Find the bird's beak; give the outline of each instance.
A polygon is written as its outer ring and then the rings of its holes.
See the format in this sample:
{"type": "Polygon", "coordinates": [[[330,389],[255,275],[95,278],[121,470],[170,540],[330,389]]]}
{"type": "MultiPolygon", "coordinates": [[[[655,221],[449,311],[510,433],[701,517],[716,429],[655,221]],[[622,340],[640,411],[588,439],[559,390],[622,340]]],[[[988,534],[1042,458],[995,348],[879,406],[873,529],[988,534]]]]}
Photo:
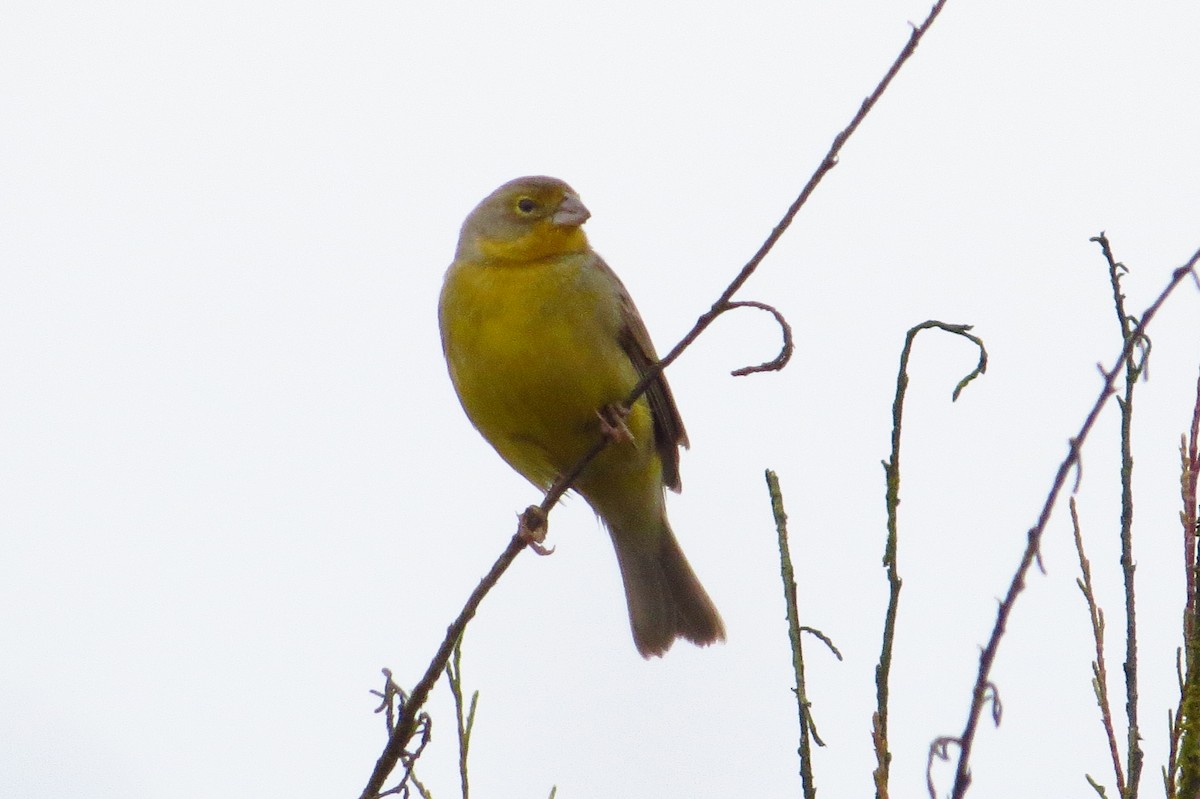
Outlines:
{"type": "Polygon", "coordinates": [[[590,216],[590,212],[575,194],[566,194],[551,218],[554,224],[566,226],[581,226],[590,216]]]}

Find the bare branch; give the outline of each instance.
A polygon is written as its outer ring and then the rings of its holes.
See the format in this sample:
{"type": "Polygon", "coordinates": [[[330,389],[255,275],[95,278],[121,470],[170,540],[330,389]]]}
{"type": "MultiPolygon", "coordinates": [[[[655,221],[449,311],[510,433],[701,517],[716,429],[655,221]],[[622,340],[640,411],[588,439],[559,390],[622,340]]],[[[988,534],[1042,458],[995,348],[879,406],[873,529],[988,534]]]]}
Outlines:
{"type": "Polygon", "coordinates": [[[1073,525],[1074,537],[1082,575],[1081,579],[1077,581],[1088,607],[1096,653],[1093,663],[1093,678],[1094,692],[1101,712],[1102,722],[1108,742],[1113,765],[1118,797],[1124,797],[1126,789],[1125,776],[1121,763],[1109,701],[1107,675],[1104,654],[1104,628],[1103,613],[1096,601],[1091,578],[1090,562],[1085,554],[1075,498],[1071,497],[1068,502],[1073,525]]]}
{"type": "Polygon", "coordinates": [[[1135,799],[1138,792],[1143,761],[1138,720],[1138,690],[1135,575],[1132,532],[1133,518],[1133,490],[1132,424],[1134,405],[1134,389],[1139,379],[1147,373],[1150,341],[1144,330],[1135,337],[1138,321],[1126,312],[1120,280],[1129,270],[1116,261],[1105,233],[1091,239],[1099,244],[1108,265],[1115,309],[1123,339],[1132,343],[1134,348],[1125,362],[1124,395],[1116,397],[1121,416],[1121,514],[1120,523],[1121,563],[1124,582],[1126,630],[1126,658],[1123,666],[1126,688],[1127,737],[1127,784],[1120,794],[1123,799],[1135,799]]]}
{"type": "Polygon", "coordinates": [[[816,733],[806,692],[805,673],[796,587],[788,540],[787,516],[783,506],[782,492],[776,473],[768,469],[765,473],[772,509],[776,525],[787,620],[795,678],[794,691],[797,703],[800,731],[798,752],[800,759],[800,774],[804,799],[815,799],[816,792],[811,760],[811,742],[824,745],[816,733]]]}
{"type": "Polygon", "coordinates": [[[872,717],[873,740],[875,745],[876,767],[873,772],[877,799],[887,799],[891,757],[888,744],[889,682],[899,597],[903,582],[898,572],[898,516],[900,476],[900,448],[904,401],[909,380],[907,368],[915,338],[922,330],[939,329],[965,337],[977,345],[980,355],[976,368],[957,383],[951,399],[956,400],[963,388],[986,370],[987,354],[981,340],[969,332],[972,326],[949,324],[934,320],[928,320],[909,329],[902,349],[893,404],[892,449],[888,460],[884,461],[886,485],[887,533],[883,565],[887,570],[889,589],[889,600],[885,616],[880,656],[876,669],[877,708],[872,717]]]}
{"type": "Polygon", "coordinates": [[[969,760],[990,674],[1004,631],[1017,599],[1024,587],[1027,574],[1038,552],[1047,523],[1068,475],[1078,460],[1080,449],[1095,423],[1105,402],[1113,395],[1115,382],[1121,368],[1133,354],[1139,340],[1161,307],[1186,277],[1197,278],[1195,267],[1200,258],[1198,249],[1184,265],[1174,270],[1168,284],[1141,316],[1137,326],[1126,339],[1113,368],[1104,372],[1104,381],[1098,396],[1076,436],[1070,439],[1067,456],[1061,463],[1034,527],[1028,531],[1027,544],[1004,599],[1001,603],[987,645],[983,648],[966,724],[960,740],[960,753],[952,795],[954,799],[962,799],[970,784],[969,760]]]}

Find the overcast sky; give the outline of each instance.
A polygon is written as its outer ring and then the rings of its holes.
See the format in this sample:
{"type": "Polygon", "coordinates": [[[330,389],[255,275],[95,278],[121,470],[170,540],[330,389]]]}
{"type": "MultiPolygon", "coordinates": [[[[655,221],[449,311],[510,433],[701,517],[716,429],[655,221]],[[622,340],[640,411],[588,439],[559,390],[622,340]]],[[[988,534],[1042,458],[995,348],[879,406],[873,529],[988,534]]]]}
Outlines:
{"type": "MultiPolygon", "coordinates": [[[[441,358],[435,303],[463,216],[500,182],[528,173],[567,179],[592,211],[587,234],[630,289],[661,352],[672,346],[761,243],[928,9],[927,2],[260,3],[42,2],[0,4],[0,795],[10,797],[357,797],[384,743],[383,720],[372,713],[384,666],[405,686],[418,680],[457,609],[513,533],[516,512],[540,498],[472,430],[456,401],[441,358]]],[[[825,747],[814,754],[822,796],[869,796],[875,666],[885,603],[883,474],[898,356],[906,329],[929,318],[975,325],[991,356],[989,371],[952,405],[949,392],[977,357],[968,341],[924,332],[912,359],[903,459],[900,560],[904,582],[892,686],[892,796],[923,797],[926,752],[933,738],[962,731],[979,652],[1051,479],[1121,343],[1103,258],[1089,238],[1105,230],[1126,266],[1129,312],[1139,313],[1200,243],[1200,7],[1194,3],[953,1],[781,243],[739,296],[775,303],[795,327],[797,352],[786,372],[732,379],[729,370],[773,357],[780,335],[767,316],[746,311],[720,320],[668,373],[693,445],[681,460],[685,492],[668,500],[672,526],[728,624],[729,643],[701,651],[681,642],[663,660],[644,662],[633,648],[612,547],[583,502],[573,498],[551,516],[552,558],[522,554],[469,627],[462,669],[482,695],[470,762],[477,796],[582,797],[798,796],[797,728],[773,526],[762,471],[775,468],[786,492],[803,620],[833,637],[846,661],[809,644],[809,693],[825,747]]],[[[1090,684],[1093,650],[1065,506],[1047,530],[1044,575],[1032,575],[994,669],[1005,718],[978,735],[972,796],[1095,796],[1083,774],[1114,784],[1090,684]]],[[[1177,441],[1189,422],[1200,359],[1200,295],[1186,283],[1154,322],[1150,381],[1138,387],[1135,443],[1142,722],[1147,755],[1142,796],[1159,795],[1182,600],[1177,441]]],[[[1080,511],[1107,619],[1115,709],[1122,708],[1116,406],[1108,407],[1085,451],[1080,511]]],[[[436,727],[421,773],[441,799],[458,792],[452,716],[444,682],[430,704],[436,727]]]]}

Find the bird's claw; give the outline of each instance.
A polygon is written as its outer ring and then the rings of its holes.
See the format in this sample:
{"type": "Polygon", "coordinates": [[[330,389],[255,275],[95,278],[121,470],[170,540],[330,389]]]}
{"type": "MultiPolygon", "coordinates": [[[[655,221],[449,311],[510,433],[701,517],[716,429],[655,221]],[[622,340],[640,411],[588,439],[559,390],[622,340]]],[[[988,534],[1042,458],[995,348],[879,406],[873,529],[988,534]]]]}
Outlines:
{"type": "Polygon", "coordinates": [[[630,410],[620,403],[612,403],[601,408],[596,412],[600,420],[600,429],[603,436],[611,443],[632,443],[634,438],[626,423],[630,410]]]}
{"type": "Polygon", "coordinates": [[[542,556],[551,555],[554,551],[554,547],[547,547],[543,545],[548,533],[548,520],[546,514],[537,506],[529,506],[524,512],[519,515],[519,523],[518,534],[535,553],[542,556]]]}

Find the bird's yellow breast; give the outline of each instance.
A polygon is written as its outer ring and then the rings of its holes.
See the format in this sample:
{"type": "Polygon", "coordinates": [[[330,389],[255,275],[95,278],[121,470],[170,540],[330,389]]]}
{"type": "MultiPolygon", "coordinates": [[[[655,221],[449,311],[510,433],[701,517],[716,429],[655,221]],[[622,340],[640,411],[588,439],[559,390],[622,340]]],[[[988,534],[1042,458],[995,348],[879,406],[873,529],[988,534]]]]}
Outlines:
{"type": "MultiPolygon", "coordinates": [[[[526,261],[479,260],[455,262],[447,273],[439,307],[443,344],[454,386],[471,421],[512,466],[537,485],[545,487],[577,461],[596,442],[600,428],[597,410],[623,400],[638,380],[636,370],[621,346],[622,306],[615,287],[596,264],[591,250],[526,261]]],[[[606,469],[618,463],[639,472],[655,467],[650,412],[644,401],[637,402],[627,422],[635,444],[610,447],[593,469],[606,469]]]]}

